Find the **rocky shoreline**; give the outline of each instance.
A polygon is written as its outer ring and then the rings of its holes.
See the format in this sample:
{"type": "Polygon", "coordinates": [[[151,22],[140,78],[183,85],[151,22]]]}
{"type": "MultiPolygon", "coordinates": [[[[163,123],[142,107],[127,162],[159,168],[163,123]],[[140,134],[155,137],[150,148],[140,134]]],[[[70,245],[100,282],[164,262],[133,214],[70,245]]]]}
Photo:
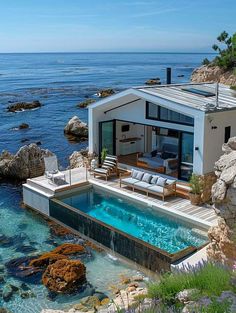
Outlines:
{"type": "Polygon", "coordinates": [[[231,86],[235,86],[236,84],[236,76],[234,71],[230,70],[226,71],[221,68],[217,66],[209,65],[204,65],[195,69],[193,72],[191,76],[191,82],[194,83],[212,82],[216,82],[227,85],[231,86]]]}

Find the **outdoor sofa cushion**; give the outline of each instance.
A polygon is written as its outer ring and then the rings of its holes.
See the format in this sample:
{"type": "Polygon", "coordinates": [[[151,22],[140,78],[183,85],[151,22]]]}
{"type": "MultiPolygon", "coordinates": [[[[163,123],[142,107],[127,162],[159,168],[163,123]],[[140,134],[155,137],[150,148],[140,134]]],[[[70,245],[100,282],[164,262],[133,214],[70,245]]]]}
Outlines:
{"type": "Polygon", "coordinates": [[[163,191],[164,188],[160,186],[156,185],[153,186],[151,186],[146,190],[149,191],[156,192],[157,193],[161,193],[162,195],[163,191]]]}
{"type": "Polygon", "coordinates": [[[122,182],[123,183],[129,185],[134,185],[132,184],[136,183],[140,181],[136,179],[131,177],[127,177],[129,178],[125,178],[121,180],[122,182]]]}
{"type": "Polygon", "coordinates": [[[146,189],[151,186],[149,185],[151,184],[141,181],[134,183],[134,187],[143,188],[141,189],[146,189]]]}
{"type": "Polygon", "coordinates": [[[170,179],[167,179],[166,182],[166,184],[170,185],[177,182],[175,181],[177,180],[172,179],[174,180],[170,179]]]}
{"type": "Polygon", "coordinates": [[[131,177],[135,179],[137,177],[138,171],[139,170],[136,170],[132,169],[131,176],[131,177]]]}

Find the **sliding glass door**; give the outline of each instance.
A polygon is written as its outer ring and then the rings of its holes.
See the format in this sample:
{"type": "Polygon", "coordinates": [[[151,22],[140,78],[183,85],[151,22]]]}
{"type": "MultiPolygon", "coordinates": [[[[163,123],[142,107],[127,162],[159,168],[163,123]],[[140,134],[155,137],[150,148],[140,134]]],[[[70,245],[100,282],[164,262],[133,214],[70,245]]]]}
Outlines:
{"type": "Polygon", "coordinates": [[[181,150],[180,169],[180,179],[186,180],[190,180],[189,179],[193,171],[193,153],[194,147],[193,149],[194,138],[192,133],[182,132],[181,135],[180,152],[181,150]]]}
{"type": "Polygon", "coordinates": [[[100,154],[103,148],[107,149],[108,154],[116,155],[115,143],[115,121],[108,121],[106,122],[100,122],[99,127],[100,134],[99,147],[100,154]]]}

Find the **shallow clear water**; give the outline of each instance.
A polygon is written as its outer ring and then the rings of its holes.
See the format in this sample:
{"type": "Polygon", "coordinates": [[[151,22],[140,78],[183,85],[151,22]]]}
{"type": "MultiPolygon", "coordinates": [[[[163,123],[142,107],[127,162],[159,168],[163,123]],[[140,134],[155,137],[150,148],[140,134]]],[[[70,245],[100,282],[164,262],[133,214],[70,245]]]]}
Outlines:
{"type": "MultiPolygon", "coordinates": [[[[0,188],[0,264],[5,264],[12,259],[28,255],[37,255],[43,252],[52,250],[56,246],[64,242],[76,242],[74,238],[63,239],[53,236],[46,221],[34,213],[20,207],[21,195],[21,188],[10,185],[2,184],[0,188]],[[2,239],[3,234],[8,238],[9,244],[4,243],[2,239]],[[31,251],[27,252],[30,246],[31,251]]],[[[87,269],[87,279],[91,286],[82,293],[73,295],[63,295],[57,297],[53,300],[50,300],[48,290],[40,283],[34,284],[27,282],[27,284],[33,292],[35,297],[23,300],[17,291],[9,302],[4,302],[0,295],[0,308],[3,307],[10,309],[12,313],[39,313],[44,308],[60,309],[67,308],[73,304],[78,303],[80,298],[91,294],[92,290],[103,292],[107,295],[111,295],[111,286],[118,285],[122,274],[129,277],[137,274],[137,269],[132,265],[127,264],[120,260],[113,257],[106,253],[100,253],[92,250],[90,255],[83,259],[87,269]]],[[[19,287],[23,282],[7,273],[6,267],[3,273],[0,273],[0,277],[4,276],[5,282],[0,282],[0,292],[7,284],[12,284],[19,287]]]]}
{"type": "Polygon", "coordinates": [[[72,195],[68,197],[62,198],[63,202],[75,208],[77,208],[89,215],[128,234],[147,242],[170,253],[174,253],[191,246],[200,246],[206,242],[203,238],[199,237],[191,231],[191,227],[165,214],[160,213],[156,210],[124,198],[120,198],[114,195],[109,194],[105,191],[95,188],[89,188],[78,194],[72,195]]]}

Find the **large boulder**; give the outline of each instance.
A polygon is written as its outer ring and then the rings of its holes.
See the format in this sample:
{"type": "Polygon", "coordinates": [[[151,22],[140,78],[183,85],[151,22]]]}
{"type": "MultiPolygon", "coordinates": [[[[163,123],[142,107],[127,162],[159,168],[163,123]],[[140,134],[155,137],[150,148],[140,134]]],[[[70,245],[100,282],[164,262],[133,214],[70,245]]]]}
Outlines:
{"type": "Polygon", "coordinates": [[[208,65],[204,65],[200,67],[195,69],[192,74],[191,79],[192,83],[211,82],[217,82],[228,85],[236,85],[236,76],[233,71],[234,70],[227,71],[217,66],[208,65]]]}
{"type": "Polygon", "coordinates": [[[27,103],[29,102],[21,102],[15,103],[9,106],[8,106],[7,110],[10,112],[18,112],[26,110],[30,110],[38,108],[42,106],[42,104],[37,100],[35,101],[27,103]]]}
{"type": "Polygon", "coordinates": [[[87,164],[90,160],[91,159],[88,153],[88,152],[87,148],[86,150],[76,151],[75,150],[69,158],[69,162],[70,166],[71,169],[76,168],[84,167],[86,162],[87,164]]]}
{"type": "Polygon", "coordinates": [[[0,177],[15,179],[20,180],[24,180],[28,178],[31,178],[43,175],[45,171],[44,157],[54,155],[48,150],[42,149],[35,144],[29,144],[31,145],[26,145],[20,148],[18,152],[14,155],[7,151],[3,151],[0,155],[0,177]]]}
{"type": "Polygon", "coordinates": [[[212,188],[212,194],[213,206],[216,212],[219,216],[218,223],[216,226],[210,228],[208,235],[210,240],[210,244],[207,249],[208,255],[211,259],[219,261],[225,264],[232,265],[236,260],[236,244],[234,239],[236,230],[235,228],[236,222],[236,137],[234,137],[229,139],[228,143],[223,145],[223,154],[215,164],[215,173],[217,177],[217,181],[212,188]]]}
{"type": "Polygon", "coordinates": [[[43,284],[51,291],[59,293],[69,293],[74,291],[84,284],[86,281],[86,269],[83,263],[79,260],[71,260],[64,259],[56,261],[54,264],[49,265],[43,275],[42,280],[43,284]]]}
{"type": "Polygon", "coordinates": [[[88,136],[88,128],[87,124],[83,122],[76,116],[72,117],[67,124],[64,129],[64,133],[68,135],[72,135],[80,139],[81,140],[87,140],[88,136]]]}

